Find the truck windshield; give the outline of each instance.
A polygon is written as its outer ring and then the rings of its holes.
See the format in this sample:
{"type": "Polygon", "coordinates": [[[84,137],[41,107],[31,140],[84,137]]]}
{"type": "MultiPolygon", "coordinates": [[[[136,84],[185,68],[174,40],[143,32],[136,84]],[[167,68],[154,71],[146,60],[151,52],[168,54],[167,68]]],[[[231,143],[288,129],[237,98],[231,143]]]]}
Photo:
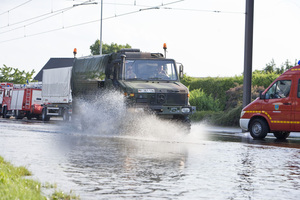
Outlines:
{"type": "Polygon", "coordinates": [[[126,60],[125,71],[125,80],[150,80],[148,81],[157,80],[174,80],[174,81],[178,79],[175,67],[174,61],[170,60],[126,60]]]}

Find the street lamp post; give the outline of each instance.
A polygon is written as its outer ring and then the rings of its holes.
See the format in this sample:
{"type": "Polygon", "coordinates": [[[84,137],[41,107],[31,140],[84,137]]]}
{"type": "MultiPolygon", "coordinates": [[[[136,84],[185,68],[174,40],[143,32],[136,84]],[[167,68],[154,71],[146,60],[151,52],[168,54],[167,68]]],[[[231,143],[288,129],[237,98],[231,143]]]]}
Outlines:
{"type": "Polygon", "coordinates": [[[100,25],[100,41],[99,54],[102,55],[102,18],[103,14],[102,16],[103,12],[103,0],[101,0],[101,10],[100,25]]]}
{"type": "Polygon", "coordinates": [[[243,107],[244,107],[251,102],[251,92],[252,72],[252,59],[253,39],[253,22],[254,4],[254,0],[246,0],[246,10],[245,31],[245,40],[244,61],[244,75],[243,96],[243,107]]]}

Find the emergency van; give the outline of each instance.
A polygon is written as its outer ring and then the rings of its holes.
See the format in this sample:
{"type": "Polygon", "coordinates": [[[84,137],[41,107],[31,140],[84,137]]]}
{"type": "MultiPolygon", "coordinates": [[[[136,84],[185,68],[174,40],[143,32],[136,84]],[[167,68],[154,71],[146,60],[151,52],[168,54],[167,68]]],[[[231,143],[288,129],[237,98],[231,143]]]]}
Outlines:
{"type": "Polygon", "coordinates": [[[251,136],[256,139],[261,139],[266,137],[268,133],[273,133],[277,139],[286,139],[290,134],[290,132],[300,132],[300,61],[298,65],[288,70],[281,75],[263,92],[261,92],[259,97],[251,103],[246,106],[241,112],[240,125],[241,128],[246,131],[250,131],[251,136]]]}

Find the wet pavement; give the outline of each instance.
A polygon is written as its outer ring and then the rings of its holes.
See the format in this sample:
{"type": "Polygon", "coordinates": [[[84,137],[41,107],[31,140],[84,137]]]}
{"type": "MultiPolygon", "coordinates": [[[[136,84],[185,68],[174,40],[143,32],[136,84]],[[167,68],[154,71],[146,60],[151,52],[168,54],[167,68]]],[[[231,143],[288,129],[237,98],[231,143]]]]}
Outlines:
{"type": "MultiPolygon", "coordinates": [[[[138,121],[129,128],[120,129],[100,128],[104,124],[93,122],[91,127],[82,129],[79,124],[64,123],[59,120],[52,120],[48,123],[37,121],[6,119],[0,119],[0,155],[17,166],[24,165],[34,174],[33,178],[45,183],[57,184],[58,188],[66,192],[73,191],[83,199],[243,199],[281,199],[298,199],[300,194],[300,135],[293,134],[287,140],[281,141],[269,134],[265,140],[253,140],[248,133],[242,133],[239,128],[210,127],[200,124],[193,124],[191,134],[186,134],[173,124],[150,117],[148,120],[138,121]]],[[[114,128],[120,124],[113,124],[114,128]]]]}

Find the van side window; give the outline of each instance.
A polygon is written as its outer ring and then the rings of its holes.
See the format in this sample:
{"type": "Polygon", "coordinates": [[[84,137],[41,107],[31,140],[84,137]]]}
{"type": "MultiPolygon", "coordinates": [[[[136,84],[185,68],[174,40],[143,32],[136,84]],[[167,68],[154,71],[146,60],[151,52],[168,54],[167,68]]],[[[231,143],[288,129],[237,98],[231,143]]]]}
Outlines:
{"type": "Polygon", "coordinates": [[[300,80],[299,78],[298,85],[297,97],[300,98],[300,80]]]}
{"type": "Polygon", "coordinates": [[[285,98],[289,96],[291,85],[291,81],[289,80],[280,80],[276,82],[275,82],[269,89],[266,93],[266,99],[272,99],[285,98]]]}

